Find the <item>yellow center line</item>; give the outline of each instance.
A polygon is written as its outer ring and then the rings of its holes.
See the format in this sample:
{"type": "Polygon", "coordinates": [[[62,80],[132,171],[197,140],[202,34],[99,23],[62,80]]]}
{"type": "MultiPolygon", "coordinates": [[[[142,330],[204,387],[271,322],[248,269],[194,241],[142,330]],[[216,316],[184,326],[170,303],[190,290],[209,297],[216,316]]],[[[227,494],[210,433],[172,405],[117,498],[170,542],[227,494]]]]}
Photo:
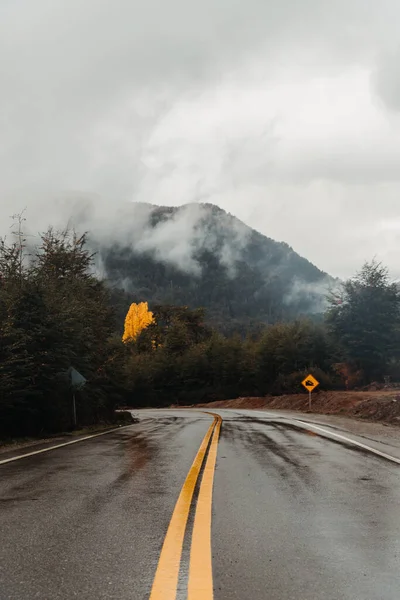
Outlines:
{"type": "Polygon", "coordinates": [[[188,592],[188,600],[213,600],[213,594],[212,559],[211,536],[212,508],[212,502],[213,486],[219,438],[222,420],[220,416],[216,415],[217,421],[214,431],[200,487],[197,503],[192,537],[190,558],[188,592]]]}
{"type": "Polygon", "coordinates": [[[174,509],[161,552],[150,596],[150,600],[175,600],[176,596],[180,565],[185,532],[194,491],[201,468],[211,436],[218,420],[217,416],[213,415],[214,419],[207,432],[202,442],[184,483],[174,509]]]}

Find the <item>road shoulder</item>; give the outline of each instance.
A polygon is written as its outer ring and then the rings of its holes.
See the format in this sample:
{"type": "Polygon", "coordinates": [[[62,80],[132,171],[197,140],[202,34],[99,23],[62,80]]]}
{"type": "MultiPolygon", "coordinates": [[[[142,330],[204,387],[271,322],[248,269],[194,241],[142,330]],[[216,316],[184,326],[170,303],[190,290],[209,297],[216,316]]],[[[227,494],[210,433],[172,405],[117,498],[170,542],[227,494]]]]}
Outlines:
{"type": "Polygon", "coordinates": [[[399,427],[382,423],[373,422],[335,415],[324,415],[309,413],[304,413],[295,411],[259,409],[253,412],[276,415],[286,418],[315,424],[340,433],[346,434],[349,438],[370,446],[380,451],[391,455],[400,459],[400,432],[399,427]]]}

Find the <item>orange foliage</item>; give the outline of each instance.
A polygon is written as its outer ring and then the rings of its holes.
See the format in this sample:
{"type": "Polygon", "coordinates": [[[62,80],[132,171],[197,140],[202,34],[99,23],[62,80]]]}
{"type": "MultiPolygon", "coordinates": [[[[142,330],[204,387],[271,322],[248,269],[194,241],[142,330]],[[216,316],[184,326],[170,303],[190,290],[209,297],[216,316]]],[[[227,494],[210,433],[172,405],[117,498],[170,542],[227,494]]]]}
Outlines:
{"type": "Polygon", "coordinates": [[[125,326],[122,340],[125,342],[134,340],[141,332],[144,329],[149,325],[154,322],[153,313],[149,311],[147,302],[142,302],[138,304],[132,303],[130,307],[125,320],[125,326]]]}
{"type": "Polygon", "coordinates": [[[342,378],[345,384],[347,390],[353,389],[361,384],[363,374],[361,370],[356,370],[350,365],[346,363],[337,363],[333,365],[334,369],[342,378]]]}

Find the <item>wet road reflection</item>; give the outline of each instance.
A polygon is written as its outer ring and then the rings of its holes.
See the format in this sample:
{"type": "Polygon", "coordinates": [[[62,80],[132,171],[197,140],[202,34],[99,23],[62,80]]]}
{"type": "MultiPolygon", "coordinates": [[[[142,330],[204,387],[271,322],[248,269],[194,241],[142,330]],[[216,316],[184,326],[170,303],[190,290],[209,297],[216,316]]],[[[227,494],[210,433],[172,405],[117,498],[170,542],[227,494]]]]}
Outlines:
{"type": "MultiPolygon", "coordinates": [[[[215,473],[212,532],[214,600],[299,600],[398,600],[400,593],[400,467],[344,444],[327,440],[282,420],[232,411],[220,411],[223,421],[215,473]]],[[[90,600],[148,600],[163,542],[180,490],[211,420],[210,416],[191,410],[140,411],[140,422],[130,427],[96,439],[3,465],[0,469],[0,600],[69,600],[75,597],[90,600]]],[[[187,589],[186,574],[191,540],[185,539],[177,597],[184,599],[187,589]]]]}
{"type": "Polygon", "coordinates": [[[266,598],[273,600],[305,597],[309,600],[331,599],[394,600],[400,596],[400,468],[371,455],[305,432],[299,428],[265,419],[236,415],[229,422],[228,411],[221,411],[225,421],[219,453],[226,458],[219,462],[215,489],[214,546],[215,600],[266,598]],[[239,568],[242,577],[236,576],[239,568]]]}
{"type": "Polygon", "coordinates": [[[48,600],[79,598],[89,599],[148,599],[163,539],[180,489],[210,421],[209,417],[196,413],[189,414],[152,411],[143,413],[139,424],[106,436],[5,465],[0,472],[0,599],[14,600],[38,598],[48,600]]]}

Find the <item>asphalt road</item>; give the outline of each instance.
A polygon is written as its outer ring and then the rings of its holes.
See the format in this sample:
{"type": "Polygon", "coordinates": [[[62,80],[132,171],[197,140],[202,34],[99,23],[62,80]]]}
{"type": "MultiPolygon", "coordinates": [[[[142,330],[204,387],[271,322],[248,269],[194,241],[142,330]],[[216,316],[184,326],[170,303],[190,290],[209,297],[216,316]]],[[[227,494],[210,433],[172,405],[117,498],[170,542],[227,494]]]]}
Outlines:
{"type": "Polygon", "coordinates": [[[339,439],[329,439],[303,429],[289,419],[248,411],[216,411],[222,418],[222,428],[213,416],[195,410],[139,411],[140,422],[116,432],[7,463],[0,465],[0,600],[63,599],[167,600],[171,599],[211,600],[213,587],[215,600],[398,600],[400,596],[400,466],[339,439]]]}

